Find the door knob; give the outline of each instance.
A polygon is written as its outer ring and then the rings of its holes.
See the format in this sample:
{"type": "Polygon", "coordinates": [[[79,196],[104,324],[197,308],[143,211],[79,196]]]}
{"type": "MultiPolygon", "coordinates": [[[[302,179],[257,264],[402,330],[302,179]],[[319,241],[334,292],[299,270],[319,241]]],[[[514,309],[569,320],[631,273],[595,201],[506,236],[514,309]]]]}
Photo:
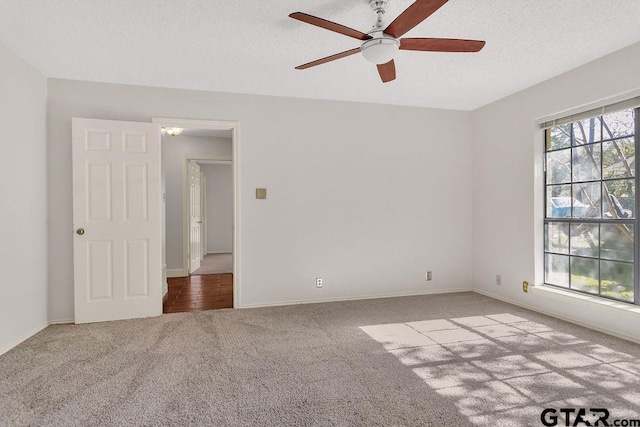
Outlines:
{"type": "Polygon", "coordinates": [[[84,235],[85,231],[83,228],[78,228],[80,229],[77,229],[76,233],[79,235],[84,235]]]}

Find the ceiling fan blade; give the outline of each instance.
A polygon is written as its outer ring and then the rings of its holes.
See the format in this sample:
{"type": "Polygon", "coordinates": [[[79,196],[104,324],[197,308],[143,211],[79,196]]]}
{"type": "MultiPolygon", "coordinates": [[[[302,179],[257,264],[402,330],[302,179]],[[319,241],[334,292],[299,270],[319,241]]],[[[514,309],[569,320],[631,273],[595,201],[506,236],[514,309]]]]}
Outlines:
{"type": "Polygon", "coordinates": [[[400,41],[400,49],[405,50],[423,51],[442,52],[479,52],[484,46],[486,41],[455,39],[431,38],[402,38],[400,41]]]}
{"type": "Polygon", "coordinates": [[[369,35],[348,27],[320,18],[300,12],[290,13],[289,16],[300,21],[326,29],[335,32],[355,38],[359,40],[367,40],[373,38],[369,35]]]}
{"type": "Polygon", "coordinates": [[[392,60],[384,64],[378,64],[377,67],[380,77],[383,83],[389,82],[396,79],[396,72],[394,60],[392,60]]]}
{"type": "Polygon", "coordinates": [[[447,2],[449,0],[417,0],[396,18],[383,32],[386,33],[396,38],[400,37],[416,26],[427,18],[447,2]]]}
{"type": "Polygon", "coordinates": [[[439,39],[419,38],[415,39],[409,38],[400,39],[400,49],[407,50],[419,50],[427,52],[479,52],[484,46],[485,42],[481,40],[444,39],[439,39]]]}
{"type": "Polygon", "coordinates": [[[362,50],[359,48],[355,48],[350,50],[332,55],[327,57],[310,62],[296,67],[295,68],[300,70],[323,64],[329,62],[349,56],[360,52],[362,50]]]}

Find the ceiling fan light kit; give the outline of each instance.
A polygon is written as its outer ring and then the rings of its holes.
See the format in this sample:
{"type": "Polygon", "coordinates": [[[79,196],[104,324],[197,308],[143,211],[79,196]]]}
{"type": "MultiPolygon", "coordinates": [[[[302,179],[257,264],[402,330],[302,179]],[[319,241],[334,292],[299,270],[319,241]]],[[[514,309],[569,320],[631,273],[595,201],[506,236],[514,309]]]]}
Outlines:
{"type": "Polygon", "coordinates": [[[394,59],[400,47],[400,41],[394,38],[387,36],[381,31],[378,31],[379,35],[373,36],[375,37],[362,43],[361,48],[360,47],[363,56],[366,60],[374,64],[384,64],[394,59]]]}
{"type": "Polygon", "coordinates": [[[389,3],[387,0],[369,0],[370,5],[376,14],[377,18],[372,30],[366,33],[320,18],[300,12],[289,14],[291,18],[357,39],[361,41],[360,47],[319,59],[296,67],[301,70],[309,68],[359,53],[368,61],[376,65],[381,79],[384,83],[394,80],[396,75],[394,58],[399,50],[407,50],[433,52],[479,52],[484,46],[486,42],[478,40],[449,39],[439,38],[399,38],[422,22],[450,0],[417,0],[405,10],[387,27],[383,28],[382,18],[389,3]]]}

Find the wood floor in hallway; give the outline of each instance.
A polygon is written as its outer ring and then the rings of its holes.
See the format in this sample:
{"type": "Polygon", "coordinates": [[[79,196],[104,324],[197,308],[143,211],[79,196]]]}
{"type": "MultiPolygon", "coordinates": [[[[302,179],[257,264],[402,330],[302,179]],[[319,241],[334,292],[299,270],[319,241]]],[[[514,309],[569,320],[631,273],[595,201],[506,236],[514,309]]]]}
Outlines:
{"type": "Polygon", "coordinates": [[[213,274],[211,275],[203,275],[175,278],[168,278],[168,292],[163,304],[163,313],[189,312],[233,307],[233,274],[213,274]]]}

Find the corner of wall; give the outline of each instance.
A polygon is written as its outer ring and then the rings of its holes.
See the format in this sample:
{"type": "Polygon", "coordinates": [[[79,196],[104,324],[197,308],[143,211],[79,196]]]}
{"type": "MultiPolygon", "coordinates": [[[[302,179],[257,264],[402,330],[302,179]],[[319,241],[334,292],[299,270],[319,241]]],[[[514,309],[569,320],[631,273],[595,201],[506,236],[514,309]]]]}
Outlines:
{"type": "Polygon", "coordinates": [[[0,81],[0,116],[11,125],[0,128],[0,139],[12,142],[3,146],[2,166],[0,170],[0,181],[9,183],[16,182],[16,176],[28,177],[20,181],[20,185],[6,185],[2,195],[5,200],[19,200],[21,203],[13,203],[11,209],[0,210],[0,224],[10,225],[3,228],[3,235],[0,241],[0,253],[5,254],[0,262],[4,276],[3,281],[10,284],[3,289],[3,299],[13,302],[5,306],[0,312],[0,352],[6,351],[45,327],[48,320],[48,269],[47,235],[48,231],[47,196],[47,83],[45,75],[0,44],[0,67],[3,71],[3,77],[0,81]]]}
{"type": "Polygon", "coordinates": [[[543,282],[542,256],[543,252],[544,213],[543,133],[537,126],[537,119],[551,114],[638,90],[637,70],[640,65],[640,42],[473,111],[471,124],[472,130],[473,175],[472,202],[473,229],[472,234],[472,288],[479,292],[615,335],[625,337],[636,336],[628,332],[628,315],[614,310],[605,317],[584,318],[589,306],[583,301],[576,301],[568,305],[559,304],[557,295],[523,294],[521,287],[523,279],[536,286],[543,282]],[[502,285],[495,285],[496,274],[502,274],[502,285]],[[590,90],[575,91],[576,86],[590,90]],[[615,78],[611,78],[612,69],[616,71],[615,78]]]}

